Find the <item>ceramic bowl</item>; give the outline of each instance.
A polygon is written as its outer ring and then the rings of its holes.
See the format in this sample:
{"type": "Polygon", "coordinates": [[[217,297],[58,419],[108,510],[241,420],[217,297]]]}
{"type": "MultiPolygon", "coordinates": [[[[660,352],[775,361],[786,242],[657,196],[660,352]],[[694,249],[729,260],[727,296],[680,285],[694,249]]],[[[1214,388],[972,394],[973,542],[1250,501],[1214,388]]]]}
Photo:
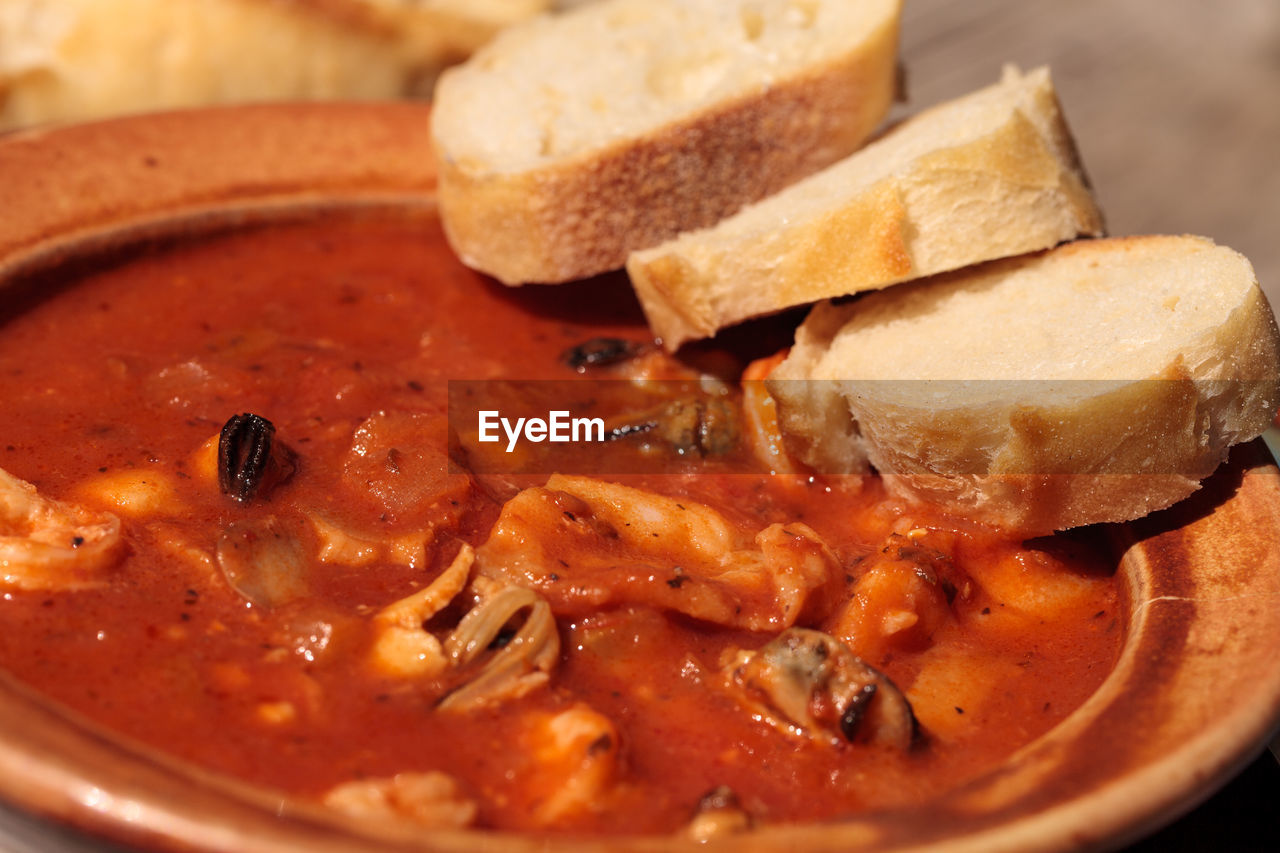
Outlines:
{"type": "MultiPolygon", "coordinates": [[[[1206,797],[1263,747],[1280,712],[1280,475],[1261,441],[1240,447],[1194,498],[1140,522],[1104,531],[1113,542],[1127,618],[1123,650],[1114,669],[1094,695],[1065,721],[984,776],[916,807],[836,823],[770,826],[731,841],[737,850],[1027,851],[1116,846],[1172,819],[1206,797]]],[[[151,116],[0,137],[0,300],[8,283],[95,252],[155,235],[174,237],[300,211],[357,205],[432,205],[435,171],[427,151],[429,109],[420,105],[298,105],[245,107],[151,116]]],[[[346,822],[321,809],[205,772],[123,741],[0,674],[0,797],[22,810],[124,845],[247,853],[294,850],[544,849],[541,840],[470,832],[412,833],[346,822]]],[[[572,849],[673,849],[670,837],[564,841],[572,849]]]]}

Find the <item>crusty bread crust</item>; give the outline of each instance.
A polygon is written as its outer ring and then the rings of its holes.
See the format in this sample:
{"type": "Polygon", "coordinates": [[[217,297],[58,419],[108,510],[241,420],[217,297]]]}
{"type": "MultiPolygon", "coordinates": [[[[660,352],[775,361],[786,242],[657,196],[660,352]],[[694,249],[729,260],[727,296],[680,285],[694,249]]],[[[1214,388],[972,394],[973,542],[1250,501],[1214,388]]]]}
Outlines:
{"type": "Polygon", "coordinates": [[[779,426],[787,452],[799,462],[818,472],[836,474],[869,474],[870,466],[858,424],[851,414],[841,381],[825,376],[815,380],[819,364],[834,338],[847,320],[846,312],[829,303],[820,303],[796,330],[794,343],[786,357],[767,378],[767,388],[775,400],[779,426]]]}
{"type": "MultiPolygon", "coordinates": [[[[1137,237],[1074,243],[1036,256],[995,262],[882,294],[866,305],[819,306],[799,332],[795,349],[769,380],[789,447],[801,460],[822,471],[859,473],[874,465],[894,494],[941,505],[964,516],[1032,535],[1093,523],[1130,520],[1170,505],[1192,493],[1225,458],[1231,445],[1257,437],[1270,423],[1280,402],[1280,337],[1273,315],[1246,259],[1201,237],[1137,237]],[[1035,370],[1028,361],[1026,380],[1004,374],[989,379],[977,357],[922,333],[922,315],[931,311],[969,326],[971,318],[954,308],[956,292],[1000,288],[1005,275],[1041,274],[1045,290],[1076,287],[1084,270],[1104,270],[1100,283],[1155,292],[1172,318],[1179,298],[1147,267],[1131,282],[1122,281],[1127,263],[1160,258],[1168,271],[1193,269],[1186,282],[1208,288],[1226,313],[1220,322],[1198,327],[1190,317],[1169,333],[1135,301],[1132,337],[1149,339],[1115,376],[1076,366],[1084,349],[1106,348],[1107,341],[1093,339],[1092,316],[1048,314],[1029,297],[1019,309],[1032,329],[1058,339],[1061,367],[1035,370]],[[867,336],[867,321],[925,347],[939,346],[939,372],[925,380],[888,370],[873,376],[832,363],[828,353],[837,349],[849,356],[867,336]],[[1204,281],[1213,274],[1231,281],[1204,281]]],[[[974,334],[999,335],[995,327],[974,334]]]]}
{"type": "Polygon", "coordinates": [[[745,319],[836,296],[873,289],[983,261],[1045,248],[1080,235],[1099,236],[1104,228],[1046,69],[1023,75],[1009,68],[1001,84],[924,112],[851,157],[705,231],[686,234],[670,242],[633,255],[626,266],[653,330],[669,350],[745,319]],[[980,134],[975,135],[971,115],[980,100],[997,101],[998,109],[980,134]],[[930,147],[904,160],[895,145],[917,149],[926,134],[930,147]],[[823,199],[815,211],[814,196],[823,199]]]}
{"type": "MultiPolygon", "coordinates": [[[[866,139],[887,112],[894,95],[898,20],[892,19],[865,41],[835,59],[780,79],[768,86],[630,138],[514,173],[468,160],[435,138],[440,174],[440,206],[447,236],[462,261],[509,284],[565,282],[622,267],[630,251],[658,244],[682,231],[710,225],[744,205],[772,193],[847,155],[866,139]]],[[[449,108],[443,92],[437,104],[437,113],[449,108]]]]}

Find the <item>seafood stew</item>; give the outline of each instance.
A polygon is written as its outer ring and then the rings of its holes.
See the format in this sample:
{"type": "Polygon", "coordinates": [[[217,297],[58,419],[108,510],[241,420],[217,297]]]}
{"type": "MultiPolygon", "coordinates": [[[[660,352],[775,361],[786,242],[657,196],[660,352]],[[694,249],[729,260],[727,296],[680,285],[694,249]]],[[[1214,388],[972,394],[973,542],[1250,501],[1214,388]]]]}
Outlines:
{"type": "Polygon", "coordinates": [[[1027,542],[887,495],[875,478],[808,477],[785,460],[762,384],[777,342],[752,340],[675,359],[654,347],[623,279],[603,279],[547,290],[505,291],[452,257],[432,214],[364,213],[249,228],[141,251],[54,287],[0,325],[0,665],[28,684],[125,737],[218,772],[369,820],[542,833],[682,833],[700,839],[769,824],[830,819],[921,803],[987,771],[1065,718],[1103,682],[1120,651],[1125,621],[1110,552],[1088,532],[1027,542]],[[474,411],[554,400],[563,387],[588,389],[573,399],[574,415],[601,419],[608,440],[575,446],[563,470],[481,441],[474,411]],[[493,397],[462,405],[459,393],[493,397]]]}

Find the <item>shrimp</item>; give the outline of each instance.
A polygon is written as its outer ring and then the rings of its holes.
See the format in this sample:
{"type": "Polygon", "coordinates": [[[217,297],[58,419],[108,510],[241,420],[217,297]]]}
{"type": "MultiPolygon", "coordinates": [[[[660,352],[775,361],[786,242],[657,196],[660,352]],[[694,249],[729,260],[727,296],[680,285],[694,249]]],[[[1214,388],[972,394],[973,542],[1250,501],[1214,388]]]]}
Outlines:
{"type": "Polygon", "coordinates": [[[124,547],[119,517],[105,512],[94,512],[79,506],[42,497],[33,485],[17,478],[0,469],[0,585],[29,590],[74,590],[96,585],[122,554],[124,547]]]}
{"type": "Polygon", "coordinates": [[[547,683],[550,671],[559,660],[560,646],[555,622],[547,603],[534,591],[518,587],[473,587],[488,590],[443,641],[424,627],[424,623],[444,609],[466,588],[476,552],[466,544],[452,563],[431,585],[384,608],[374,618],[376,637],[373,648],[373,663],[385,676],[429,678],[443,676],[456,684],[440,700],[437,706],[440,711],[464,711],[521,696],[547,683]],[[521,626],[493,654],[485,655],[505,628],[521,612],[527,613],[521,626]]]}
{"type": "Polygon", "coordinates": [[[615,726],[608,718],[584,704],[578,704],[553,715],[535,717],[528,736],[535,768],[526,782],[530,790],[543,795],[532,804],[532,814],[537,823],[544,826],[553,825],[573,816],[604,809],[611,794],[616,793],[619,756],[619,737],[615,726]]]}
{"type": "Polygon", "coordinates": [[[526,489],[507,503],[487,542],[477,550],[477,574],[541,592],[557,613],[573,614],[615,605],[644,604],[682,613],[712,623],[755,630],[780,630],[800,620],[811,602],[820,607],[825,596],[812,594],[842,576],[834,556],[814,531],[801,523],[770,525],[752,536],[707,505],[589,478],[555,475],[541,488],[526,489]]]}
{"type": "Polygon", "coordinates": [[[438,638],[423,628],[423,623],[444,609],[465,587],[474,559],[474,550],[465,544],[449,567],[427,587],[382,609],[374,617],[376,637],[373,649],[373,663],[384,674],[403,677],[412,676],[430,677],[445,671],[450,662],[438,638]]]}
{"type": "Polygon", "coordinates": [[[962,571],[955,566],[950,555],[955,545],[944,541],[947,537],[920,528],[905,535],[891,534],[880,549],[868,557],[859,567],[860,574],[849,599],[828,621],[826,629],[867,661],[882,662],[895,650],[919,651],[930,646],[935,631],[954,618],[951,601],[958,594],[965,598],[972,593],[972,585],[962,571]]]}
{"type": "Polygon", "coordinates": [[[416,773],[400,773],[395,776],[351,781],[334,787],[322,798],[325,805],[357,819],[404,821],[429,829],[463,828],[472,824],[477,813],[477,803],[462,795],[457,782],[447,774],[435,771],[416,773]]]}

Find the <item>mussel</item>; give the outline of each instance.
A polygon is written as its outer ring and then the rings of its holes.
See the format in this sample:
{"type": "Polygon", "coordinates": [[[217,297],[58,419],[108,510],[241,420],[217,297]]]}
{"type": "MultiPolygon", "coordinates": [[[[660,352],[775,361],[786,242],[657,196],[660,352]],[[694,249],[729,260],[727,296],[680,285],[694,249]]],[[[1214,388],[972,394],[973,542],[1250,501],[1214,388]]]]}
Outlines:
{"type": "Polygon", "coordinates": [[[865,663],[834,637],[815,630],[791,627],[756,651],[739,651],[724,670],[731,688],[759,712],[762,718],[785,732],[813,738],[886,745],[906,751],[916,742],[918,727],[909,701],[884,673],[865,663]]]}

